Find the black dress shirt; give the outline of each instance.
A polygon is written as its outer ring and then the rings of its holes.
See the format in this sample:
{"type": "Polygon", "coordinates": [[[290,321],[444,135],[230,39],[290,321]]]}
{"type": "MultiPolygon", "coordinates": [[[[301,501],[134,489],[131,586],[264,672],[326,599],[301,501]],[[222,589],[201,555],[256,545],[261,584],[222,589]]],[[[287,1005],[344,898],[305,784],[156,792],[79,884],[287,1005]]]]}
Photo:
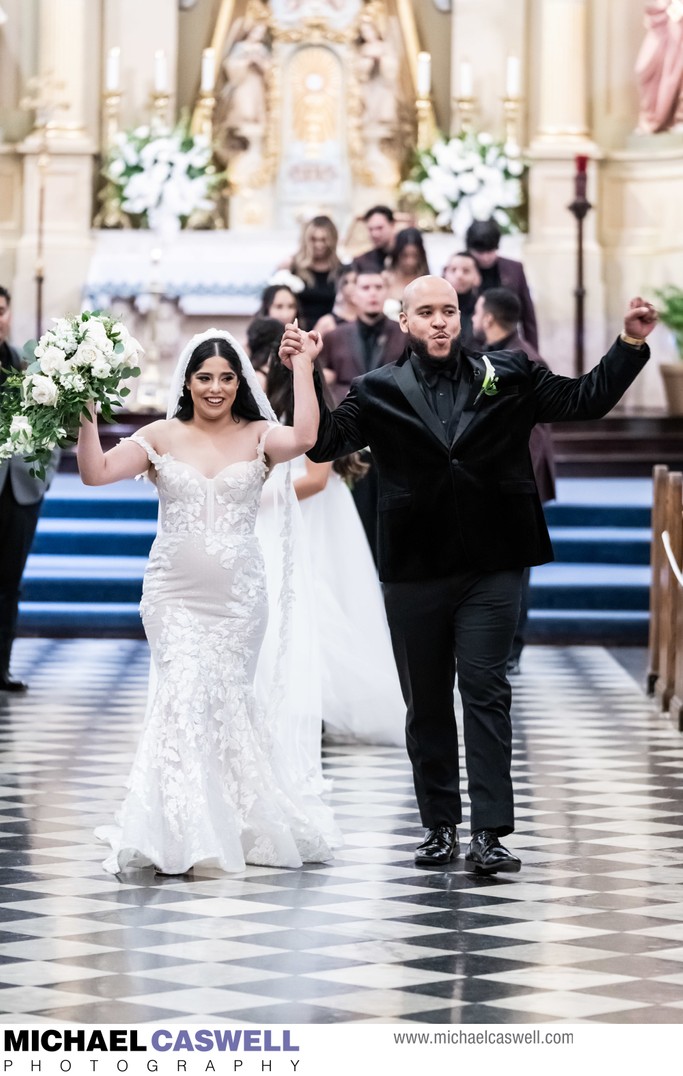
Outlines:
{"type": "Polygon", "coordinates": [[[421,358],[412,351],[410,360],[430,407],[439,419],[448,435],[453,432],[451,428],[456,409],[457,393],[461,372],[459,355],[444,360],[421,358]]]}

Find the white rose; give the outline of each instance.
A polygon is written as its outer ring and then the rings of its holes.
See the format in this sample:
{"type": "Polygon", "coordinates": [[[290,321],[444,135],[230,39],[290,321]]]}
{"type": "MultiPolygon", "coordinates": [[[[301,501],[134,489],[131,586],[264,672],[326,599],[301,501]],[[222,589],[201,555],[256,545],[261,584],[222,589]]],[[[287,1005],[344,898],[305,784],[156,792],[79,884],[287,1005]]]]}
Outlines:
{"type": "Polygon", "coordinates": [[[68,373],[60,375],[58,379],[60,384],[65,388],[72,389],[77,392],[83,391],[86,386],[84,378],[80,374],[69,372],[68,373]]]}
{"type": "Polygon", "coordinates": [[[34,375],[32,379],[31,392],[32,399],[37,403],[41,405],[54,406],[58,397],[58,386],[48,377],[40,375],[34,375]]]}
{"type": "Polygon", "coordinates": [[[32,436],[33,430],[30,422],[25,417],[17,415],[13,417],[10,427],[10,434],[20,437],[29,438],[32,436]]]}
{"type": "Polygon", "coordinates": [[[101,360],[92,365],[92,374],[95,378],[102,379],[109,377],[111,373],[111,365],[103,360],[101,360]]]}
{"type": "Polygon", "coordinates": [[[50,376],[56,373],[62,373],[66,371],[67,367],[66,354],[62,349],[54,345],[50,345],[41,349],[41,354],[39,358],[39,362],[42,372],[46,375],[50,376]]]}
{"type": "Polygon", "coordinates": [[[73,357],[73,364],[80,367],[85,367],[92,368],[97,362],[102,362],[104,358],[100,349],[92,343],[86,339],[80,344],[73,357]]]}
{"type": "Polygon", "coordinates": [[[106,356],[113,354],[114,346],[113,342],[109,339],[104,325],[98,321],[90,321],[87,326],[85,336],[86,341],[94,345],[106,356]]]}

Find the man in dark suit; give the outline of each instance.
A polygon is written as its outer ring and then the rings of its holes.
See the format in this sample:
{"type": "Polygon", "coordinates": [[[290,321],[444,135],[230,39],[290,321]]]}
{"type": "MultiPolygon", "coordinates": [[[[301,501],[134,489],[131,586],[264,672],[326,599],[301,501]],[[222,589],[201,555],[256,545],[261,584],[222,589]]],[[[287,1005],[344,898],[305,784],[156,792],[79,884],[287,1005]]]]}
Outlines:
{"type": "MultiPolygon", "coordinates": [[[[518,326],[521,316],[521,304],[515,293],[505,288],[490,289],[479,297],[475,305],[472,322],[473,331],[483,340],[487,354],[498,351],[522,350],[529,359],[549,369],[548,365],[535,349],[520,336],[518,326]]],[[[529,441],[529,448],[534,476],[542,505],[556,498],[555,470],[551,431],[546,424],[537,424],[532,429],[529,441]]],[[[520,613],[507,666],[508,676],[520,673],[520,660],[524,645],[529,604],[530,569],[526,568],[523,575],[520,613]]]]}
{"type": "Polygon", "coordinates": [[[475,340],[472,319],[476,302],[480,294],[481,278],[476,258],[468,251],[461,251],[451,255],[444,267],[442,275],[452,286],[458,295],[461,323],[461,342],[464,346],[478,349],[478,344],[475,340]]]}
{"type": "MultiPolygon", "coordinates": [[[[21,580],[35,532],[44,494],[57,462],[57,452],[44,480],[31,476],[30,465],[17,455],[0,462],[0,691],[17,693],[27,691],[27,684],[10,676],[10,660],[18,613],[21,580]]],[[[11,298],[7,289],[0,286],[0,398],[7,371],[20,370],[22,366],[19,352],[8,343],[11,315],[11,298]]]]}
{"type": "MultiPolygon", "coordinates": [[[[394,649],[407,708],[407,742],[421,817],[428,833],[416,853],[416,863],[442,865],[458,854],[457,825],[462,819],[459,785],[458,740],[453,701],[456,666],[463,709],[472,837],[466,856],[466,869],[487,874],[519,871],[521,863],[498,840],[514,830],[511,754],[510,688],[505,671],[519,611],[522,572],[527,566],[552,559],[552,550],[533,474],[528,447],[530,431],[537,422],[601,417],[614,406],[650,356],[645,340],[657,319],[652,305],[634,299],[625,318],[625,331],[594,370],[576,380],[554,375],[519,351],[500,351],[492,357],[471,353],[460,345],[460,323],[456,292],[444,279],[426,275],[411,283],[405,291],[401,323],[409,348],[398,364],[374,370],[355,380],[346,399],[331,413],[322,402],[318,440],[309,457],[325,462],[370,444],[379,477],[379,565],[394,649]]],[[[321,341],[292,326],[286,329],[279,353],[286,363],[294,351],[305,351],[313,361],[321,341]]]]}
{"type": "Polygon", "coordinates": [[[494,220],[474,221],[468,229],[466,235],[466,246],[476,259],[481,275],[480,291],[485,292],[491,288],[505,287],[515,292],[521,302],[521,333],[524,339],[534,347],[538,349],[538,334],[535,310],[523,267],[521,262],[499,256],[498,251],[502,233],[500,228],[494,220]]]}
{"type": "Polygon", "coordinates": [[[377,205],[367,210],[362,219],[365,222],[372,245],[371,249],[357,256],[353,261],[353,265],[357,272],[382,272],[387,266],[389,257],[393,250],[395,237],[396,225],[394,214],[391,208],[385,205],[377,205]]]}
{"type": "MultiPolygon", "coordinates": [[[[373,369],[395,362],[402,355],[405,348],[405,337],[398,323],[386,317],[382,311],[388,294],[382,274],[373,270],[358,273],[354,294],[354,300],[358,315],[356,321],[341,326],[325,335],[320,362],[332,376],[329,386],[336,405],[345,397],[354,378],[373,369]]],[[[354,484],[352,494],[375,561],[377,561],[377,477],[370,453],[364,452],[361,460],[370,466],[365,475],[354,484]]]]}
{"type": "Polygon", "coordinates": [[[387,297],[387,288],[381,273],[374,271],[365,271],[358,274],[354,292],[354,300],[357,311],[357,320],[340,326],[325,336],[320,357],[322,365],[331,373],[330,386],[335,402],[339,403],[346,395],[354,378],[373,369],[397,361],[405,350],[405,337],[398,323],[384,316],[384,307],[387,297]]]}

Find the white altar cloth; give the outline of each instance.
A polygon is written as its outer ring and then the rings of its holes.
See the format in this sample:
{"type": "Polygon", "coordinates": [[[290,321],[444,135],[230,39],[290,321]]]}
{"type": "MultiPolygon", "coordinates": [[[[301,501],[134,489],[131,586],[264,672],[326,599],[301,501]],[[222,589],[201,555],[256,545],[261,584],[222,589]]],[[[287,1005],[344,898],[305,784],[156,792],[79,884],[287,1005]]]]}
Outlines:
{"type": "Polygon", "coordinates": [[[182,231],[171,238],[161,238],[150,230],[95,230],[93,234],[93,252],[84,288],[83,303],[87,308],[106,309],[113,299],[129,299],[144,307],[146,297],[155,292],[176,300],[182,313],[252,316],[258,307],[261,293],[279,264],[293,254],[297,247],[298,235],[292,232],[182,231]]]}

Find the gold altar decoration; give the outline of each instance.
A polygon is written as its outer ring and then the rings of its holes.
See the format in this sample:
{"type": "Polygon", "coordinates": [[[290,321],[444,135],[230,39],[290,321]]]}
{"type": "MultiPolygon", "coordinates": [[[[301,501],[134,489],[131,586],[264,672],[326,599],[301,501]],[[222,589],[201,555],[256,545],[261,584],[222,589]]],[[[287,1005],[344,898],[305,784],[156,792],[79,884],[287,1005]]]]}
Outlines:
{"type": "MultiPolygon", "coordinates": [[[[348,22],[310,15],[294,25],[279,22],[266,0],[222,0],[210,45],[218,60],[214,130],[233,195],[249,196],[275,182],[284,157],[283,131],[288,128],[290,101],[294,126],[305,147],[304,156],[313,158],[333,120],[332,86],[343,95],[345,126],[343,141],[351,175],[356,185],[386,189],[397,185],[407,158],[416,144],[417,112],[416,106],[418,37],[413,9],[408,0],[363,0],[348,22]],[[342,58],[338,79],[334,74],[333,55],[342,58]],[[294,61],[291,46],[299,46],[304,58],[294,61]],[[283,71],[294,81],[284,93],[283,71]]],[[[435,129],[432,101],[427,96],[418,108],[423,131],[435,129]]],[[[200,99],[192,122],[195,130],[202,104],[200,99]]]]}

